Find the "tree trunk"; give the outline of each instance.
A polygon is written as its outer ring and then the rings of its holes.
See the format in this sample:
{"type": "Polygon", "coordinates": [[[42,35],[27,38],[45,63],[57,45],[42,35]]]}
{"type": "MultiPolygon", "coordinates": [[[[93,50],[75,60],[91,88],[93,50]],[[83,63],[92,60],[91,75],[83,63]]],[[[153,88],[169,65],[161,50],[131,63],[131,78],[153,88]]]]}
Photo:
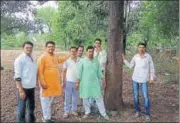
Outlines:
{"type": "Polygon", "coordinates": [[[108,111],[118,111],[118,112],[122,109],[123,105],[122,92],[122,67],[123,61],[121,57],[121,55],[123,51],[123,15],[124,11],[123,7],[124,5],[124,1],[109,1],[109,25],[108,29],[109,33],[108,39],[107,62],[106,74],[107,86],[105,90],[105,96],[104,94],[105,104],[108,111]]]}

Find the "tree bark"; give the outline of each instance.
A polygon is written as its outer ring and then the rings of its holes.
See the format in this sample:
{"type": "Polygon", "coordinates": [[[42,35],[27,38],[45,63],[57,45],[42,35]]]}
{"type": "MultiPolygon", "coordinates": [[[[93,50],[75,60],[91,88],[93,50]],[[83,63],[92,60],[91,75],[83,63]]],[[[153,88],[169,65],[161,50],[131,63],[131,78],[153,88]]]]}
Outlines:
{"type": "Polygon", "coordinates": [[[109,32],[108,41],[107,57],[106,74],[107,86],[105,89],[105,96],[104,94],[105,104],[108,111],[118,111],[118,112],[123,108],[122,89],[122,67],[123,61],[121,57],[121,55],[123,51],[123,21],[124,5],[124,1],[109,1],[109,17],[108,34],[109,32]]]}

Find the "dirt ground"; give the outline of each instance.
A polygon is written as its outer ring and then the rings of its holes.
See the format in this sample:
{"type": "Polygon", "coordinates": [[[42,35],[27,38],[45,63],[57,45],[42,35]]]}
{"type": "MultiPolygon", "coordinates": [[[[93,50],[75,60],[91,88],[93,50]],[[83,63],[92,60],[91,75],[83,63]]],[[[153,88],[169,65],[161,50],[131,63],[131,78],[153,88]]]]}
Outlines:
{"type": "MultiPolygon", "coordinates": [[[[179,122],[179,102],[178,98],[179,90],[179,85],[177,84],[164,84],[161,80],[159,76],[157,76],[157,79],[152,86],[149,87],[149,94],[151,102],[151,113],[152,119],[151,117],[152,122],[179,122]]],[[[1,50],[1,64],[4,68],[5,69],[1,71],[1,121],[4,122],[14,122],[16,118],[16,108],[17,104],[16,91],[16,87],[15,82],[13,79],[13,64],[14,60],[21,52],[22,51],[5,50],[1,50]]],[[[116,116],[110,117],[110,122],[114,121],[119,122],[142,122],[146,119],[145,118],[143,113],[140,118],[135,118],[134,114],[132,92],[131,79],[131,75],[128,75],[126,71],[124,71],[123,80],[123,93],[124,109],[120,115],[116,116]]],[[[53,107],[52,114],[53,118],[55,118],[57,122],[65,121],[78,122],[82,121],[81,116],[77,117],[71,117],[68,119],[62,119],[63,111],[63,105],[64,105],[62,97],[56,97],[53,103],[53,107]]],[[[36,92],[36,107],[35,111],[36,117],[38,122],[41,122],[41,111],[39,95],[39,90],[37,87],[36,92]]],[[[94,122],[103,121],[102,119],[95,115],[87,119],[86,121],[94,122]]],[[[142,111],[144,111],[143,103],[141,93],[140,94],[140,102],[142,111]]],[[[42,52],[34,52],[34,56],[37,58],[42,52]]],[[[62,55],[66,54],[61,52],[57,55],[62,55]]],[[[79,106],[79,110],[83,109],[79,106]]]]}

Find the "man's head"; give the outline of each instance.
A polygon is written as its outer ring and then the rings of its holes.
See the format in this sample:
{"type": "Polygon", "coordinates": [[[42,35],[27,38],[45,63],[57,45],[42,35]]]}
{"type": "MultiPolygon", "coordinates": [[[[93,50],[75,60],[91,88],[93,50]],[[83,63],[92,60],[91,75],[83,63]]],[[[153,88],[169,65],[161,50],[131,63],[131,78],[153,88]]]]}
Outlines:
{"type": "Polygon", "coordinates": [[[93,46],[88,46],[86,50],[87,52],[87,57],[89,58],[93,58],[94,48],[93,46]]]}
{"type": "Polygon", "coordinates": [[[95,38],[95,47],[97,48],[101,48],[101,39],[97,38],[96,40],[95,38]]]}
{"type": "Polygon", "coordinates": [[[77,53],[78,57],[82,57],[84,49],[84,47],[82,46],[78,46],[78,55],[77,53]]]}
{"type": "Polygon", "coordinates": [[[138,44],[138,52],[141,53],[145,53],[146,49],[146,44],[141,42],[138,44]]]}
{"type": "Polygon", "coordinates": [[[33,43],[29,41],[27,41],[23,43],[22,47],[25,54],[30,55],[32,53],[33,47],[33,43]]]}
{"type": "Polygon", "coordinates": [[[77,58],[77,47],[73,46],[70,48],[70,53],[71,57],[75,58],[76,56],[77,58]]]}
{"type": "Polygon", "coordinates": [[[47,41],[49,42],[46,42],[46,50],[49,54],[53,54],[55,50],[55,42],[51,41],[47,41]]]}

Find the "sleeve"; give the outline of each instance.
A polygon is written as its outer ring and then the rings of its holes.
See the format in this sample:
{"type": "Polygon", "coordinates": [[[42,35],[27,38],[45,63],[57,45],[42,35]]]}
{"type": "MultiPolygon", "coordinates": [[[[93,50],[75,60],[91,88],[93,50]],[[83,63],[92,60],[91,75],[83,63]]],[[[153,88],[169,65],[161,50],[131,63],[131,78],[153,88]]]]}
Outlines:
{"type": "Polygon", "coordinates": [[[66,60],[63,64],[63,69],[67,69],[68,64],[66,60]]]}
{"type": "Polygon", "coordinates": [[[14,79],[20,81],[21,81],[22,75],[22,67],[23,65],[21,60],[20,59],[16,59],[14,63],[14,72],[15,70],[14,79]]]}
{"type": "Polygon", "coordinates": [[[107,60],[107,54],[105,50],[104,49],[103,58],[103,63],[105,64],[107,60]]]}
{"type": "Polygon", "coordinates": [[[99,62],[97,60],[98,66],[98,72],[97,70],[98,74],[97,72],[99,80],[101,80],[103,78],[102,69],[99,62]]]}
{"type": "Polygon", "coordinates": [[[134,56],[131,61],[130,63],[126,60],[124,60],[124,62],[127,67],[132,68],[135,66],[135,56],[134,56]]]}
{"type": "Polygon", "coordinates": [[[77,79],[81,80],[82,78],[83,66],[83,62],[80,60],[78,64],[78,74],[77,79]]]}
{"type": "Polygon", "coordinates": [[[65,57],[58,57],[58,63],[61,64],[65,62],[70,56],[69,55],[65,57]]]}
{"type": "Polygon", "coordinates": [[[44,67],[45,69],[44,65],[45,67],[45,62],[44,57],[41,57],[38,61],[38,74],[40,81],[40,83],[45,83],[44,74],[43,75],[44,72],[44,67]]]}
{"type": "Polygon", "coordinates": [[[155,70],[153,61],[151,55],[149,59],[150,67],[150,80],[154,80],[155,74],[155,70]]]}

